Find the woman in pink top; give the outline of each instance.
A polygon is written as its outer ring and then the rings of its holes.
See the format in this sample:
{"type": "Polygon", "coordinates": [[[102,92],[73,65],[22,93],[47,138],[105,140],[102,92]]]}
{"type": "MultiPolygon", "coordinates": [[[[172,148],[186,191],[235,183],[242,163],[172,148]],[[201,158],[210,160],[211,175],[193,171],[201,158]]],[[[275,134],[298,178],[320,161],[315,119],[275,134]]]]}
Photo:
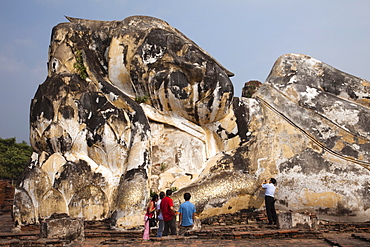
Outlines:
{"type": "Polygon", "coordinates": [[[144,219],[145,223],[143,237],[144,240],[149,240],[150,236],[150,231],[149,218],[153,218],[156,216],[154,215],[155,213],[156,208],[155,203],[156,203],[158,199],[158,195],[156,194],[155,193],[152,197],[151,201],[150,201],[148,206],[147,209],[144,219]]]}

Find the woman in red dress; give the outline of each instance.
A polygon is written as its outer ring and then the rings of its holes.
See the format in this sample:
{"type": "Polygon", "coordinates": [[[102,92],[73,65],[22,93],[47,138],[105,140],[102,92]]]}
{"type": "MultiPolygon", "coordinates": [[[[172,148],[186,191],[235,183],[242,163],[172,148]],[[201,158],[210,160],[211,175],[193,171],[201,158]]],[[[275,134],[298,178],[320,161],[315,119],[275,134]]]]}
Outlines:
{"type": "Polygon", "coordinates": [[[144,219],[145,223],[143,237],[144,240],[149,240],[150,232],[149,218],[155,218],[156,205],[155,207],[155,205],[158,200],[158,195],[156,194],[155,193],[152,197],[152,198],[148,205],[144,219]]]}

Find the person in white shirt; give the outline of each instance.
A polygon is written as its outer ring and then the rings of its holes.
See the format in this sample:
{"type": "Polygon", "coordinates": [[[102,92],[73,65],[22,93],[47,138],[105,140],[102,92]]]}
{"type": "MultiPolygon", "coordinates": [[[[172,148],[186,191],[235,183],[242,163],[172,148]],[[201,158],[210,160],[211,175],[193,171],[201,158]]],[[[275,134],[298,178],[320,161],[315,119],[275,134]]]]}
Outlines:
{"type": "Polygon", "coordinates": [[[157,237],[162,237],[162,235],[164,227],[164,223],[162,213],[160,208],[161,200],[165,197],[165,193],[164,192],[160,192],[159,196],[160,198],[157,202],[156,206],[157,212],[157,218],[159,225],[158,223],[157,237]]]}
{"type": "Polygon", "coordinates": [[[276,189],[275,184],[276,186],[276,180],[273,178],[272,178],[268,181],[268,183],[266,179],[262,185],[262,188],[266,189],[265,194],[265,200],[266,212],[268,217],[269,225],[276,225],[277,223],[277,217],[275,207],[275,201],[274,194],[276,189]]]}

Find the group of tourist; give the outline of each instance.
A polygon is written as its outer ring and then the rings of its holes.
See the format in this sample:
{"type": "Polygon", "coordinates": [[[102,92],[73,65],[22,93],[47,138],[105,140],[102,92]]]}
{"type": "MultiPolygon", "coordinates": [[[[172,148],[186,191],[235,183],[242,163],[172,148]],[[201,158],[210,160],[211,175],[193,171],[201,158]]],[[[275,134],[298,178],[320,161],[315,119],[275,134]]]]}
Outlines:
{"type": "MultiPolygon", "coordinates": [[[[145,224],[143,236],[143,240],[149,240],[150,230],[150,223],[154,218],[158,223],[157,237],[160,237],[170,235],[177,235],[176,216],[176,212],[174,208],[174,204],[171,198],[172,190],[167,190],[166,193],[160,191],[159,198],[157,194],[154,194],[147,208],[144,220],[145,220],[145,224]]],[[[179,215],[178,228],[179,226],[179,235],[184,235],[187,231],[191,230],[194,224],[194,218],[196,211],[195,206],[189,201],[191,197],[190,193],[184,193],[185,202],[181,204],[178,211],[179,215]]],[[[269,223],[271,225],[277,224],[277,216],[275,208],[275,200],[274,196],[276,188],[276,180],[272,177],[269,181],[265,180],[261,185],[264,190],[265,188],[265,205],[269,223]]]]}
{"type": "MultiPolygon", "coordinates": [[[[159,199],[157,194],[154,194],[151,199],[147,208],[144,220],[145,220],[145,224],[143,236],[143,240],[149,240],[150,230],[150,222],[154,219],[158,221],[157,237],[160,237],[170,235],[177,235],[176,216],[176,212],[173,201],[171,197],[172,193],[172,190],[167,190],[165,195],[164,191],[159,193],[159,199]]],[[[190,201],[191,196],[190,193],[184,193],[185,202],[181,204],[178,211],[179,215],[178,228],[179,226],[179,235],[184,235],[186,231],[190,230],[194,224],[194,219],[196,211],[195,206],[190,201]]]]}

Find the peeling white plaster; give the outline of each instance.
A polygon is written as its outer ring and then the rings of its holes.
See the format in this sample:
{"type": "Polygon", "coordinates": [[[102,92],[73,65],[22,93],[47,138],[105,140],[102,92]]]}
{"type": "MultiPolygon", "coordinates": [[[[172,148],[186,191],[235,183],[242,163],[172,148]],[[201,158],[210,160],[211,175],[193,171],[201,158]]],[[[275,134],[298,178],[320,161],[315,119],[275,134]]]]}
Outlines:
{"type": "Polygon", "coordinates": [[[144,64],[150,64],[155,63],[158,59],[159,58],[163,57],[165,50],[166,50],[165,47],[157,46],[156,44],[152,45],[153,44],[148,44],[146,43],[143,47],[142,57],[144,64]],[[153,46],[155,50],[159,49],[159,52],[155,54],[152,54],[150,50],[153,48],[153,46]],[[144,56],[148,54],[154,55],[155,56],[146,57],[144,56]]]}
{"type": "Polygon", "coordinates": [[[89,47],[90,50],[92,50],[96,51],[96,44],[94,43],[95,44],[90,44],[89,47]]]}
{"type": "Polygon", "coordinates": [[[359,119],[359,110],[353,109],[346,109],[343,103],[339,101],[336,101],[332,106],[324,108],[323,109],[327,117],[335,122],[344,128],[345,128],[345,125],[354,125],[358,123],[359,119]]]}
{"type": "Polygon", "coordinates": [[[297,77],[296,75],[293,75],[290,79],[288,83],[287,84],[287,85],[297,83],[298,82],[297,77]]]}
{"type": "Polygon", "coordinates": [[[304,99],[304,103],[310,106],[315,106],[315,102],[312,101],[319,95],[319,93],[316,88],[311,88],[313,87],[306,86],[306,92],[301,92],[300,94],[302,99],[304,99]]]}
{"type": "Polygon", "coordinates": [[[115,94],[112,92],[110,92],[108,96],[109,96],[109,100],[111,100],[113,102],[117,100],[119,96],[115,94]]]}

